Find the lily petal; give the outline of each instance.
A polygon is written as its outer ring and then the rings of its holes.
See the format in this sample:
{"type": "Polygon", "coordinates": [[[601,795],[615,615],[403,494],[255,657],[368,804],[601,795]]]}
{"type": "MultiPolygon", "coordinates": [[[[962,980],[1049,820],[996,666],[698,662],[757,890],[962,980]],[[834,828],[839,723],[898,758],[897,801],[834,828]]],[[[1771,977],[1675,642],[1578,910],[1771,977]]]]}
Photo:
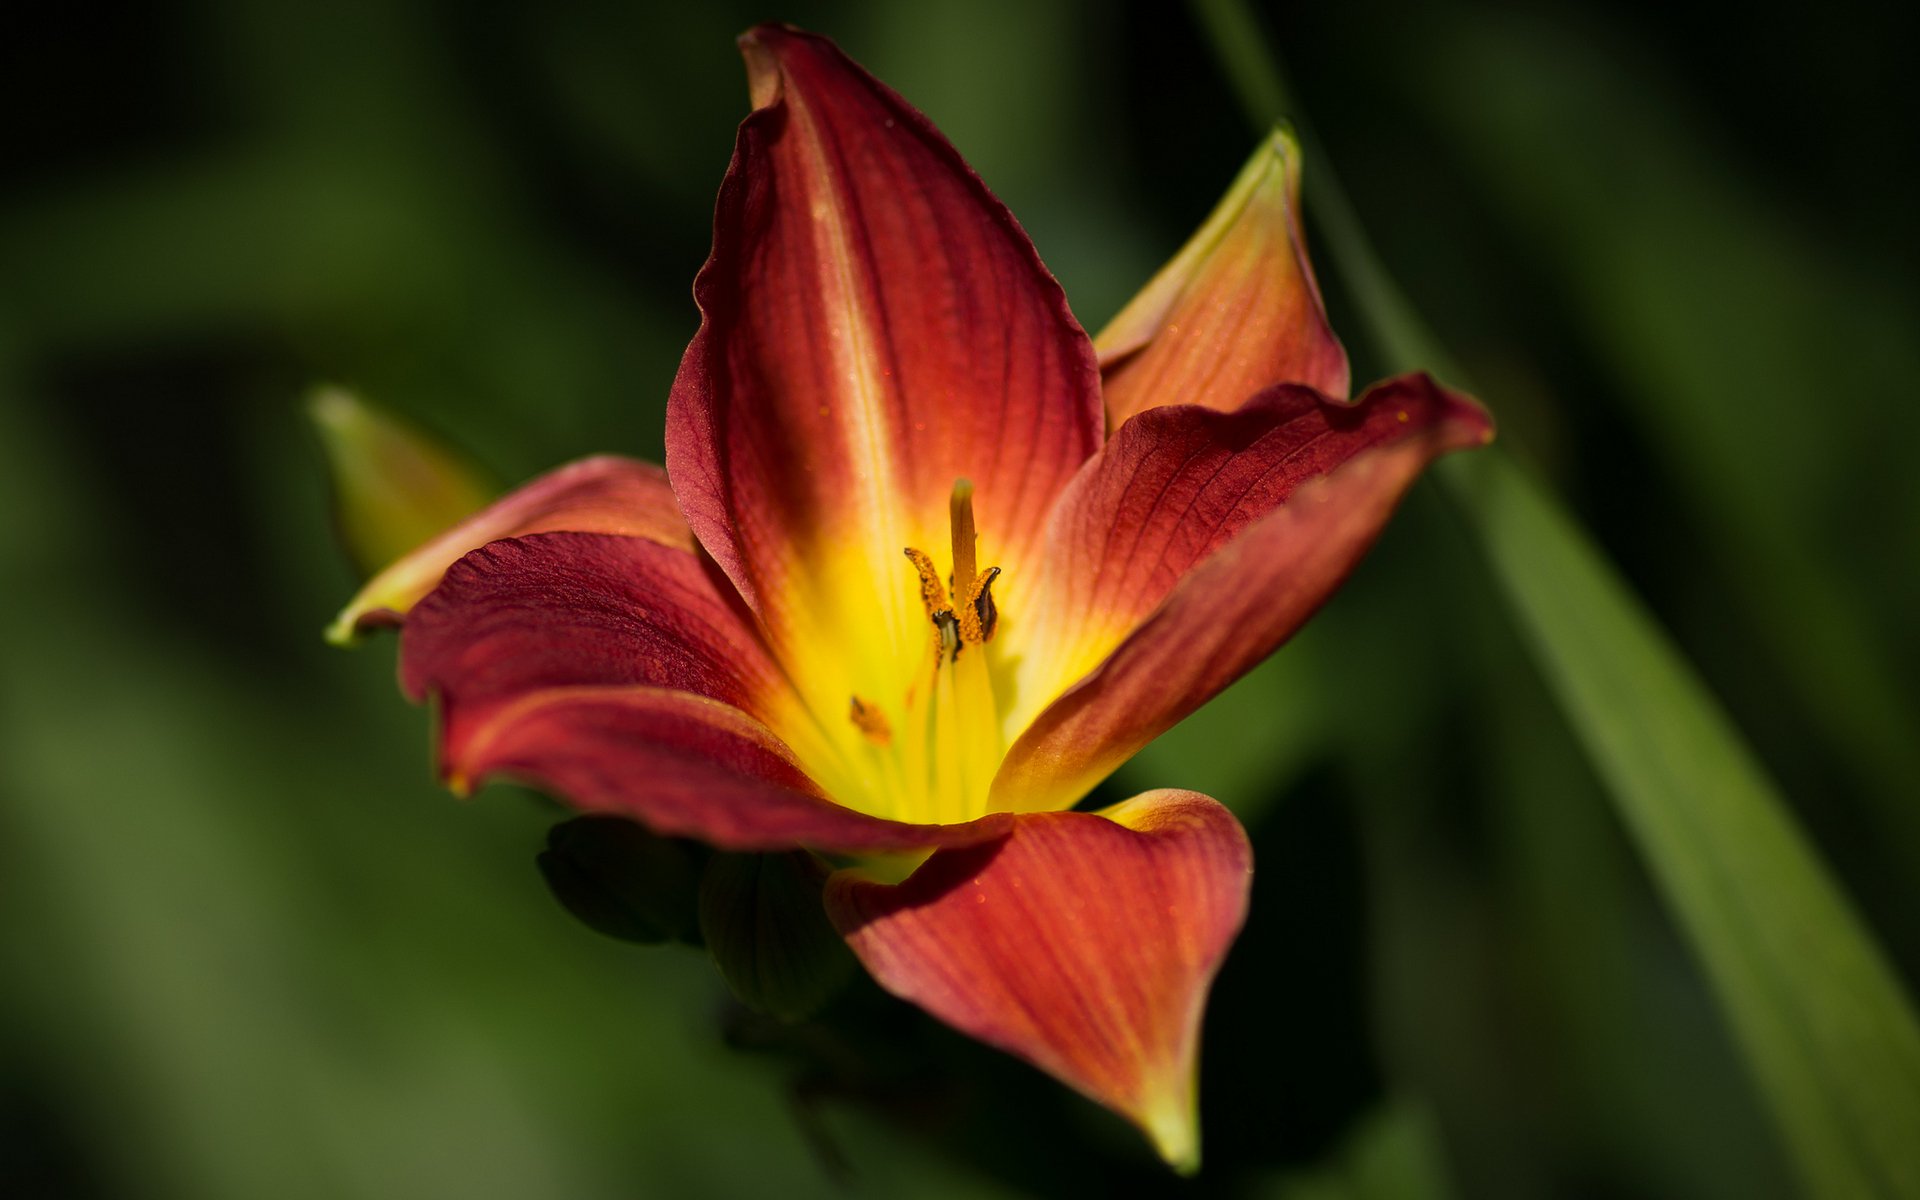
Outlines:
{"type": "Polygon", "coordinates": [[[310,395],[306,409],[326,455],[333,492],[335,524],[347,551],[364,573],[369,576],[486,506],[497,495],[478,470],[454,451],[393,414],[383,411],[343,388],[323,385],[310,395]]]}
{"type": "Polygon", "coordinates": [[[733,706],[686,692],[647,686],[578,686],[531,691],[493,708],[444,744],[442,770],[463,794],[488,778],[507,778],[538,787],[585,811],[612,813],[635,819],[661,835],[691,837],[726,850],[775,851],[802,847],[844,853],[888,853],[962,844],[1003,835],[1011,819],[1003,814],[964,825],[933,827],[891,822],[845,809],[827,800],[797,764],[790,749],[761,723],[733,706]]]}
{"type": "Polygon", "coordinates": [[[994,807],[1028,809],[1066,807],[1126,759],[1266,656],[1303,624],[1364,555],[1412,479],[1436,456],[1491,439],[1491,421],[1476,403],[1417,374],[1379,384],[1354,405],[1336,403],[1296,385],[1273,389],[1231,414],[1186,405],[1148,410],[1131,419],[1063,496],[1050,528],[1045,610],[1054,657],[1031,665],[1021,691],[1043,709],[1013,744],[993,784],[994,807]]]}
{"type": "MultiPolygon", "coordinates": [[[[962,476],[974,482],[982,560],[1013,570],[1036,547],[1051,500],[1103,437],[1097,369],[1091,344],[1015,219],[925,118],[822,38],[768,24],[742,36],[755,110],[744,120],[717,205],[713,251],[694,287],[703,322],[682,363],[668,403],[667,466],[692,528],[766,626],[776,648],[790,664],[812,646],[871,647],[871,673],[917,670],[927,625],[902,547],[947,545],[949,492],[962,476]]],[[[793,672],[818,687],[817,704],[844,706],[848,692],[898,694],[905,679],[861,680],[840,655],[793,672]]]]}
{"type": "Polygon", "coordinates": [[[585,458],[538,477],[414,549],[375,575],[340,613],[327,632],[328,640],[340,645],[373,628],[399,626],[411,608],[438,584],[448,567],[470,551],[498,539],[557,530],[630,535],[691,551],[694,541],[660,466],[610,455],[585,458]]]}
{"type": "Polygon", "coordinates": [[[416,702],[437,695],[442,705],[444,756],[457,760],[462,742],[497,709],[533,692],[572,686],[642,685],[695,693],[775,722],[785,715],[786,685],[751,624],[711,565],[688,552],[636,537],[568,532],[494,541],[449,567],[440,586],[415,608],[401,633],[401,686],[416,702]]]}
{"type": "Polygon", "coordinates": [[[1141,1126],[1167,1160],[1182,1171],[1197,1168],[1199,1151],[1195,1098],[1197,1047],[1206,993],[1245,917],[1252,854],[1243,830],[1224,807],[1199,793],[1157,790],[1097,813],[1065,812],[1021,815],[1004,841],[937,853],[904,882],[888,886],[842,870],[827,883],[828,912],[878,983],[964,1033],[1018,1056],[1141,1126]]]}
{"type": "Polygon", "coordinates": [[[1137,411],[1166,404],[1194,404],[1227,411],[1238,407],[1260,392],[1281,383],[1302,383],[1333,397],[1346,398],[1350,384],[1347,357],[1328,322],[1308,259],[1298,217],[1300,151],[1290,132],[1277,128],[1247,163],[1224,198],[1195,235],[1095,339],[1103,370],[1109,426],[1116,429],[1137,411]]]}

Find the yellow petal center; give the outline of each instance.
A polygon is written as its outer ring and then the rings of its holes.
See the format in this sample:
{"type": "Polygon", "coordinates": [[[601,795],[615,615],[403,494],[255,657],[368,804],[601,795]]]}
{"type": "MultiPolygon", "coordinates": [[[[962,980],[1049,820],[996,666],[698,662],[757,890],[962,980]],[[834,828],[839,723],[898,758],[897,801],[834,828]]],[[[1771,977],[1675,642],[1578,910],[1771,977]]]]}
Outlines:
{"type": "MultiPolygon", "coordinates": [[[[829,763],[808,763],[838,802],[877,815],[914,823],[956,823],[985,815],[992,780],[1004,755],[1003,714],[997,700],[988,649],[1000,622],[992,591],[1000,567],[979,568],[971,482],[959,480],[950,495],[948,555],[944,564],[924,549],[906,546],[898,582],[902,601],[917,593],[926,635],[893,649],[912,661],[882,663],[871,673],[853,669],[853,691],[838,721],[820,720],[833,752],[829,763]]],[[[867,655],[848,654],[848,664],[866,663],[867,655]]]]}

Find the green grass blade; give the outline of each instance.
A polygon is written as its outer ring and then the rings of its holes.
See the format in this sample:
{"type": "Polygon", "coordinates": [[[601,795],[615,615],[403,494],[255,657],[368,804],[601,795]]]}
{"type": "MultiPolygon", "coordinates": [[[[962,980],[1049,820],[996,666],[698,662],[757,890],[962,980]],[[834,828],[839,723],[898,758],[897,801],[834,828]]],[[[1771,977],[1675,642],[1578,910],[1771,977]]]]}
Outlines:
{"type": "Polygon", "coordinates": [[[1862,571],[1877,560],[1920,563],[1920,494],[1867,482],[1900,478],[1904,451],[1885,437],[1884,416],[1866,397],[1901,394],[1920,372],[1920,296],[1883,282],[1820,221],[1800,219],[1716,144],[1690,92],[1623,65],[1606,40],[1545,21],[1519,19],[1463,27],[1424,52],[1476,86],[1436,89],[1434,111],[1446,142],[1457,149],[1498,222],[1570,307],[1623,418],[1635,424],[1696,527],[1710,532],[1701,554],[1742,592],[1747,643],[1781,672],[1797,699],[1798,722],[1830,748],[1837,767],[1864,787],[1847,801],[1885,837],[1892,855],[1920,856],[1920,806],[1911,802],[1920,771],[1920,700],[1889,642],[1897,615],[1875,605],[1875,591],[1898,595],[1897,575],[1862,571]],[[1626,200],[1607,180],[1658,180],[1626,200]]]}
{"type": "Polygon", "coordinates": [[[1920,1035],[1903,992],[1866,931],[1711,696],[1564,510],[1510,456],[1487,454],[1453,460],[1442,478],[1466,515],[1537,663],[1605,783],[1664,896],[1699,956],[1813,1195],[1920,1197],[1920,1035]]]}
{"type": "MultiPolygon", "coordinates": [[[[1442,462],[1438,475],[1476,537],[1520,632],[1702,963],[1810,1193],[1820,1196],[1920,1196],[1920,1025],[1879,950],[1714,699],[1576,523],[1539,482],[1498,449],[1442,462]]],[[[1379,262],[1306,128],[1308,204],[1325,235],[1333,264],[1369,323],[1368,335],[1386,360],[1398,367],[1426,366],[1460,379],[1379,262]]],[[[1255,52],[1259,35],[1240,0],[1195,0],[1199,16],[1251,113],[1262,125],[1286,107],[1284,82],[1270,59],[1255,52]]]]}

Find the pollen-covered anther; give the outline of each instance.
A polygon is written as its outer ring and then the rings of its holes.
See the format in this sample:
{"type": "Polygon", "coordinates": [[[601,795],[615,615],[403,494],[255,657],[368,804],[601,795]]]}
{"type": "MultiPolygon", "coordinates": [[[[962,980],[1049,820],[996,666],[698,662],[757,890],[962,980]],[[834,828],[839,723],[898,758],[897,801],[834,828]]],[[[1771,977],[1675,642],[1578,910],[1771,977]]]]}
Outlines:
{"type": "Polygon", "coordinates": [[[989,568],[975,579],[970,593],[965,603],[958,606],[957,624],[961,645],[978,645],[992,639],[997,625],[998,611],[991,593],[991,586],[1001,572],[998,566],[989,568]]]}
{"type": "Polygon", "coordinates": [[[918,574],[923,606],[933,627],[937,661],[956,661],[964,647],[980,645],[993,638],[999,615],[990,588],[1002,571],[998,566],[976,573],[975,545],[977,538],[972,509],[973,486],[968,480],[956,480],[950,499],[950,523],[953,569],[944,584],[929,554],[910,546],[903,550],[918,574]]]}
{"type": "Polygon", "coordinates": [[[884,713],[877,705],[853,695],[850,699],[849,718],[858,730],[871,742],[879,746],[891,745],[892,738],[892,728],[884,713]]]}
{"type": "Polygon", "coordinates": [[[958,623],[952,607],[948,604],[947,592],[931,559],[924,551],[909,547],[903,550],[919,576],[923,606],[933,627],[933,642],[936,664],[957,655],[961,642],[958,623]]]}
{"type": "Polygon", "coordinates": [[[930,619],[938,612],[948,609],[947,594],[938,572],[928,554],[913,547],[906,547],[903,552],[913,565],[919,577],[923,605],[930,619]]]}

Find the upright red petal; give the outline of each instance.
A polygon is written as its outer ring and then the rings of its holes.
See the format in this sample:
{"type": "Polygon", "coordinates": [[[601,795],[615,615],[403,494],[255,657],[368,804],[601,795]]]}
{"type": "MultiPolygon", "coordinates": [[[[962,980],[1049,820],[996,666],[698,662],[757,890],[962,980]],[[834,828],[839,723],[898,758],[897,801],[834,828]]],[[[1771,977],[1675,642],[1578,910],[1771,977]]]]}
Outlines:
{"type": "Polygon", "coordinates": [[[414,549],[375,575],[342,611],[329,631],[329,639],[341,643],[368,629],[399,625],[409,609],[438,584],[447,568],[465,554],[493,540],[556,530],[636,536],[690,551],[694,542],[662,469],[654,464],[603,454],[558,467],[511,492],[414,549]]]}
{"type": "Polygon", "coordinates": [[[1287,130],[1275,130],[1251,158],[1219,205],[1187,244],[1095,339],[1102,363],[1109,425],[1117,428],[1136,412],[1161,405],[1186,404],[1229,410],[1281,383],[1300,383],[1341,399],[1349,394],[1347,356],[1329,325],[1307,256],[1299,215],[1300,147],[1287,130]]]}
{"type": "Polygon", "coordinates": [[[1034,642],[1050,649],[1024,665],[1021,693],[1034,716],[1008,753],[994,784],[994,806],[1026,810],[1068,806],[1112,769],[1254,665],[1294,632],[1343,580],[1381,530],[1404,491],[1433,457],[1490,439],[1491,423],[1480,406],[1420,375],[1380,384],[1354,405],[1334,403],[1304,387],[1279,387],[1232,413],[1187,406],[1151,409],[1134,417],[1063,495],[1049,532],[1042,632],[1034,642]]]}
{"type": "Polygon", "coordinates": [[[1227,810],[1198,792],[1150,792],[1100,813],[1061,812],[1020,816],[1005,841],[938,852],[904,882],[887,886],[844,871],[828,881],[828,912],[880,985],[966,1034],[1024,1059],[1142,1127],[1168,1161],[1184,1171],[1197,1167],[1199,1151],[1195,1098],[1197,1046],[1206,993],[1245,917],[1252,853],[1242,830],[1227,810]]]}
{"type": "MultiPolygon", "coordinates": [[[[764,25],[742,37],[755,109],[745,120],[718,200],[713,251],[694,288],[703,319],[674,383],[668,414],[668,469],[694,532],[762,618],[783,655],[805,646],[887,643],[875,660],[915,667],[926,624],[902,547],[945,547],[948,495],[958,477],[974,482],[982,561],[1008,568],[1030,556],[1052,498],[1100,442],[1103,429],[1093,348],[1017,222],[926,119],[822,38],[764,25]]],[[[846,691],[881,690],[881,682],[833,678],[819,702],[844,705],[846,691]]]]}

